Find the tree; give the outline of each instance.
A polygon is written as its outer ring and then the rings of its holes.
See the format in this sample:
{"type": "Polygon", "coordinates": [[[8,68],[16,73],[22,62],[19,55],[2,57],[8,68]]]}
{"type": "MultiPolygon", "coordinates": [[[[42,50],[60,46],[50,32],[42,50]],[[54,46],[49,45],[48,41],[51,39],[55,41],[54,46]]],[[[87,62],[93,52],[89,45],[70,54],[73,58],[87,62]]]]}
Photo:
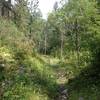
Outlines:
{"type": "Polygon", "coordinates": [[[32,31],[32,27],[31,26],[33,21],[33,17],[37,16],[36,15],[36,11],[38,6],[38,0],[31,0],[28,2],[28,6],[30,13],[30,17],[29,28],[30,26],[29,33],[30,33],[29,37],[31,37],[32,31]]]}
{"type": "Polygon", "coordinates": [[[27,0],[16,0],[15,11],[17,16],[16,17],[15,21],[17,26],[20,30],[26,34],[28,31],[26,30],[28,30],[29,16],[30,15],[27,5],[27,0]]]}

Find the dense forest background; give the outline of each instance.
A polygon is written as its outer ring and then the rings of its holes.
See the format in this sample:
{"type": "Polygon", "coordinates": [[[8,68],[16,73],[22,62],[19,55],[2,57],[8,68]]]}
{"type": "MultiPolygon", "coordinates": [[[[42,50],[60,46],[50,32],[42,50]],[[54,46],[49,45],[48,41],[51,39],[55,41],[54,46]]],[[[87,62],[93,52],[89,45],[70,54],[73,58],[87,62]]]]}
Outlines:
{"type": "Polygon", "coordinates": [[[57,2],[55,2],[53,11],[49,14],[47,20],[43,19],[41,11],[38,7],[39,1],[37,0],[16,0],[15,6],[11,4],[10,0],[6,1],[7,0],[0,0],[0,100],[100,100],[100,0],[60,0],[60,8],[57,2]]]}

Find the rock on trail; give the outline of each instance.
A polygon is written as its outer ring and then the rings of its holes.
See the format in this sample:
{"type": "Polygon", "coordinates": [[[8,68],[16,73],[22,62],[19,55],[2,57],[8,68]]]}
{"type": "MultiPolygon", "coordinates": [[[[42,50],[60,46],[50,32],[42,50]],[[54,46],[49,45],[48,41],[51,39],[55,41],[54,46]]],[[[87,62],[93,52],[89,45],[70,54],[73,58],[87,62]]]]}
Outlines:
{"type": "Polygon", "coordinates": [[[59,86],[57,98],[56,96],[55,100],[68,100],[68,88],[67,90],[63,84],[60,84],[59,86]]]}

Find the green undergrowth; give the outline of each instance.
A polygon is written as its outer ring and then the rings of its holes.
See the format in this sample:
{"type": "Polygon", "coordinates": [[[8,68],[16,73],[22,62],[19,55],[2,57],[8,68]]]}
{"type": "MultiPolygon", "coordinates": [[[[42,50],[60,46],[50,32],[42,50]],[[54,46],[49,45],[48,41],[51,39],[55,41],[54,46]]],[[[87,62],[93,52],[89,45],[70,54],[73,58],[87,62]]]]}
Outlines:
{"type": "Polygon", "coordinates": [[[69,81],[67,85],[67,87],[69,90],[69,100],[78,100],[79,98],[83,98],[85,100],[99,100],[100,98],[100,69],[99,67],[95,65],[96,66],[91,65],[90,67],[87,67],[80,71],[80,73],[78,75],[71,79],[69,79],[69,81]]]}
{"type": "Polygon", "coordinates": [[[51,100],[56,94],[57,85],[55,79],[53,70],[46,64],[36,57],[34,57],[30,55],[24,55],[17,52],[17,56],[14,51],[14,54],[12,50],[11,52],[10,49],[5,47],[0,47],[0,68],[2,69],[2,73],[0,73],[0,81],[2,85],[3,93],[3,97],[1,97],[5,100],[49,100],[49,99],[51,100]],[[18,55],[19,54],[21,55],[18,55]]]}

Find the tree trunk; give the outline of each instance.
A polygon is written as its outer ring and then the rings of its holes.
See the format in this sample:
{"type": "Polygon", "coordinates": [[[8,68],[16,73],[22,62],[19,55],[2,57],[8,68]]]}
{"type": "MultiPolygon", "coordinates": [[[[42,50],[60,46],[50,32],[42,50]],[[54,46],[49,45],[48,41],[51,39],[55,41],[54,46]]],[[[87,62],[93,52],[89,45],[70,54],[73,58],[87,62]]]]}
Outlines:
{"type": "Polygon", "coordinates": [[[79,67],[79,59],[80,61],[79,54],[80,49],[79,42],[79,38],[78,27],[78,23],[76,18],[75,25],[75,42],[77,55],[77,64],[79,67]]]}
{"type": "Polygon", "coordinates": [[[62,31],[61,36],[61,60],[63,60],[63,49],[64,39],[64,35],[62,31]]]}
{"type": "Polygon", "coordinates": [[[44,52],[46,56],[47,50],[47,35],[45,33],[45,41],[44,39],[45,44],[44,42],[45,48],[45,52],[44,52]]]}

